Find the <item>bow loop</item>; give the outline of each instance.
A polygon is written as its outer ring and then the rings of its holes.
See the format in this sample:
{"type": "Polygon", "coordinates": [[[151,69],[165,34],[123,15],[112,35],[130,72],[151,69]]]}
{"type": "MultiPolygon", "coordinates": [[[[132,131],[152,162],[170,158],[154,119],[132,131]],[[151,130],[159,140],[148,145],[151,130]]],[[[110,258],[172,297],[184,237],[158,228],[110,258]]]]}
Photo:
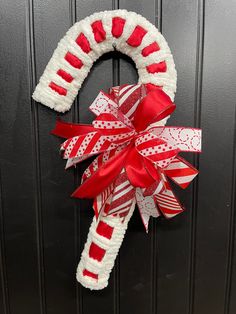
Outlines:
{"type": "Polygon", "coordinates": [[[135,145],[138,152],[145,158],[146,158],[157,165],[158,167],[163,168],[167,167],[179,152],[179,149],[165,141],[150,133],[146,133],[141,135],[135,140],[135,145]]]}
{"type": "Polygon", "coordinates": [[[108,113],[101,113],[93,122],[93,127],[97,130],[111,142],[114,142],[120,144],[126,142],[132,138],[135,133],[134,129],[126,125],[123,121],[118,119],[117,117],[112,114],[108,113]]]}
{"type": "Polygon", "coordinates": [[[136,130],[139,131],[145,130],[149,125],[162,120],[167,117],[175,110],[176,106],[171,100],[162,90],[157,89],[150,92],[141,100],[139,105],[136,110],[134,115],[134,119],[133,123],[136,130]]]}
{"type": "Polygon", "coordinates": [[[94,132],[90,132],[87,134],[73,137],[67,140],[61,145],[61,149],[65,151],[64,152],[63,156],[65,159],[78,158],[82,158],[82,160],[89,158],[89,157],[105,151],[108,151],[113,149],[116,148],[116,144],[108,140],[106,136],[104,136],[98,132],[96,131],[94,132]]]}

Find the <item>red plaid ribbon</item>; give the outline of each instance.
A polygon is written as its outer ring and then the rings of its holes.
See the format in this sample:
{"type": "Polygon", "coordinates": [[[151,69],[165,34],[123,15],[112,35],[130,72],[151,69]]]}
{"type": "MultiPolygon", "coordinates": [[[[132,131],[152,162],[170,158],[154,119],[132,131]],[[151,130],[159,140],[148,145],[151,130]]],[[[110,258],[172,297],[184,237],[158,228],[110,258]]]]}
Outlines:
{"type": "Polygon", "coordinates": [[[196,169],[182,158],[178,156],[179,152],[201,152],[201,129],[164,126],[167,118],[175,109],[175,105],[165,93],[160,88],[149,89],[147,85],[125,85],[111,88],[108,94],[101,91],[90,107],[91,111],[97,116],[92,125],[74,124],[57,121],[53,134],[67,139],[61,146],[64,158],[68,160],[66,169],[94,155],[98,155],[85,171],[82,177],[82,183],[73,194],[74,197],[83,198],[94,198],[93,206],[96,216],[103,215],[117,215],[125,218],[133,202],[137,203],[144,225],[147,231],[150,216],[159,217],[159,209],[165,217],[170,218],[184,210],[172,191],[167,176],[182,188],[186,188],[198,173],[196,169]]]}

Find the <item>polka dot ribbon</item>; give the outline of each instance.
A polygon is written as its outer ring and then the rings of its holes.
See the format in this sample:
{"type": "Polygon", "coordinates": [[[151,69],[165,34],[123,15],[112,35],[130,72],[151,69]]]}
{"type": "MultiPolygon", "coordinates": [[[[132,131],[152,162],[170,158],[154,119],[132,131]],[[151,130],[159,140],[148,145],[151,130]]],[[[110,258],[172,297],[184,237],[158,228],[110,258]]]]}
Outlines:
{"type": "Polygon", "coordinates": [[[149,216],[158,216],[160,211],[165,217],[170,218],[183,211],[183,208],[171,189],[167,177],[171,179],[182,188],[186,188],[199,172],[185,160],[179,156],[179,152],[201,152],[201,130],[192,128],[165,126],[166,120],[175,109],[175,105],[165,93],[159,88],[150,88],[145,85],[122,85],[110,89],[108,94],[101,91],[89,109],[97,116],[91,125],[65,123],[58,120],[52,134],[68,139],[61,146],[63,156],[67,161],[66,169],[92,156],[97,156],[83,174],[82,183],[72,195],[79,198],[94,198],[93,206],[97,217],[101,215],[115,215],[124,218],[128,213],[131,205],[136,200],[146,231],[148,227],[149,216]]]}

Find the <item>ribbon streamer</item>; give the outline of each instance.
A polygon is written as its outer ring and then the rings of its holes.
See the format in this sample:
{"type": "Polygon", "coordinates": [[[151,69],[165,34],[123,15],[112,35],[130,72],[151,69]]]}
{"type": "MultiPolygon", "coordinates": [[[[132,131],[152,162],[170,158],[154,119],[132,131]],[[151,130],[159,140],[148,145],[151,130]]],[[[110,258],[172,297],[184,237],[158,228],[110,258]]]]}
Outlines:
{"type": "Polygon", "coordinates": [[[147,232],[148,230],[148,223],[150,216],[157,217],[162,213],[166,218],[170,218],[182,212],[183,208],[171,189],[167,176],[184,190],[199,172],[178,154],[182,152],[201,152],[201,130],[192,128],[163,126],[163,123],[175,109],[175,105],[165,93],[159,88],[147,89],[145,85],[122,85],[110,89],[108,94],[101,91],[89,109],[97,116],[91,125],[66,123],[58,120],[52,134],[68,139],[61,146],[63,156],[67,161],[66,169],[94,155],[98,155],[85,171],[82,177],[82,183],[71,196],[81,198],[94,198],[93,208],[98,219],[102,215],[113,215],[124,219],[128,213],[134,201],[137,203],[142,220],[147,232]]]}

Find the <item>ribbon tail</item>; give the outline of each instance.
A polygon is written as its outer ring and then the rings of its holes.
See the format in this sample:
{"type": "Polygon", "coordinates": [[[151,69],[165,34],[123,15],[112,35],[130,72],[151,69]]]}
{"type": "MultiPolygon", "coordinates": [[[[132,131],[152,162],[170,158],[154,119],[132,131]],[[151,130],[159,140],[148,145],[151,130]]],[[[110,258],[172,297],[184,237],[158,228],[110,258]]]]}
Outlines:
{"type": "Polygon", "coordinates": [[[168,127],[158,126],[160,127],[156,127],[149,129],[149,133],[150,132],[158,137],[158,138],[163,140],[167,142],[171,145],[174,146],[183,152],[193,152],[200,153],[201,151],[201,133],[202,133],[201,129],[192,128],[184,127],[171,127],[173,126],[168,127]]]}
{"type": "Polygon", "coordinates": [[[165,189],[164,189],[160,192],[158,194],[154,194],[155,199],[158,206],[163,215],[167,218],[171,218],[184,211],[184,209],[175,195],[172,190],[165,176],[163,176],[163,179],[165,183],[165,189]]]}
{"type": "Polygon", "coordinates": [[[84,135],[90,132],[94,132],[95,130],[93,126],[91,125],[86,124],[82,124],[68,123],[57,118],[55,127],[50,133],[56,136],[64,138],[71,138],[75,136],[84,135]]]}
{"type": "Polygon", "coordinates": [[[151,216],[156,218],[160,216],[160,213],[158,209],[154,199],[153,196],[146,196],[148,197],[143,196],[142,190],[140,188],[136,188],[136,193],[135,195],[139,211],[143,224],[147,233],[148,233],[149,220],[151,216]]]}
{"type": "Polygon", "coordinates": [[[91,156],[107,151],[114,149],[118,146],[108,140],[102,135],[101,136],[100,132],[94,131],[96,132],[92,132],[85,135],[76,136],[65,141],[61,146],[61,150],[65,150],[63,155],[64,159],[77,159],[76,163],[86,159],[90,157],[91,156]]]}
{"type": "Polygon", "coordinates": [[[160,181],[155,181],[153,184],[148,187],[144,189],[143,188],[143,193],[144,197],[153,195],[161,193],[162,191],[166,189],[166,185],[164,180],[162,179],[158,180],[160,181]]]}
{"type": "Polygon", "coordinates": [[[111,202],[114,189],[114,184],[111,184],[110,186],[106,188],[103,192],[96,196],[93,203],[93,208],[97,219],[103,214],[108,211],[111,202]]]}
{"type": "MultiPolygon", "coordinates": [[[[108,151],[102,152],[96,157],[84,172],[82,176],[81,183],[81,184],[96,171],[98,170],[98,168],[106,162],[113,156],[117,154],[124,149],[127,145],[127,143],[124,144],[119,146],[118,146],[114,149],[106,150],[108,151]]],[[[68,169],[69,167],[74,166],[78,163],[81,162],[87,158],[87,156],[83,156],[85,157],[68,158],[65,169],[68,169]]]]}
{"type": "Polygon", "coordinates": [[[110,206],[105,214],[110,215],[115,215],[119,217],[124,219],[128,215],[133,203],[135,200],[135,191],[134,187],[130,184],[129,180],[125,171],[123,168],[115,183],[115,185],[110,206]]]}
{"type": "Polygon", "coordinates": [[[87,156],[83,156],[85,157],[68,158],[66,163],[65,170],[66,170],[73,166],[76,166],[76,164],[82,162],[82,161],[87,159],[87,156]]]}
{"type": "Polygon", "coordinates": [[[188,187],[188,186],[195,177],[200,172],[184,159],[178,156],[165,168],[165,174],[170,178],[178,185],[182,188],[184,189],[188,187]]]}
{"type": "Polygon", "coordinates": [[[72,195],[72,197],[81,198],[93,198],[101,193],[117,178],[121,171],[124,165],[129,148],[127,147],[116,155],[111,158],[103,165],[80,186],[76,190],[72,195]]]}

